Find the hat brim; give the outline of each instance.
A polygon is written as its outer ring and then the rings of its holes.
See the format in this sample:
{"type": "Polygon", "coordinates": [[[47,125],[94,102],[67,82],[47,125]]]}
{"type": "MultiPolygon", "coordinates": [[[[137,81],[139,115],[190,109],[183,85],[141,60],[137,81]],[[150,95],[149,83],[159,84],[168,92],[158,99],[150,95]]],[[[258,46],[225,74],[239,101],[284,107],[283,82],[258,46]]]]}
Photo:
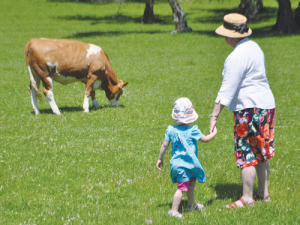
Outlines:
{"type": "Polygon", "coordinates": [[[198,116],[197,112],[193,109],[193,114],[192,112],[191,116],[187,117],[176,117],[176,116],[173,109],[172,116],[172,117],[175,121],[177,125],[183,124],[187,124],[195,122],[198,118],[198,116]]]}
{"type": "Polygon", "coordinates": [[[231,30],[227,29],[222,25],[215,30],[215,31],[218,35],[231,38],[241,38],[250,36],[252,34],[252,30],[249,28],[248,32],[245,32],[242,34],[234,30],[231,30]]]}

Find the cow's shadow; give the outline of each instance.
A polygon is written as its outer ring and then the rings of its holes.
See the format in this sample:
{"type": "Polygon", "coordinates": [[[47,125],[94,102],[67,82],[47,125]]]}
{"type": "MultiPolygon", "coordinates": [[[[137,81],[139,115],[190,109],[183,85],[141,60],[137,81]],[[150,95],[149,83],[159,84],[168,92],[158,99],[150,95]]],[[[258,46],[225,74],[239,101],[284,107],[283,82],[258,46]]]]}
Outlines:
{"type": "MultiPolygon", "coordinates": [[[[65,113],[78,112],[83,112],[83,111],[82,107],[70,107],[66,106],[64,107],[60,107],[59,109],[61,113],[65,113]]],[[[99,109],[97,109],[93,107],[89,107],[89,111],[95,111],[108,108],[122,108],[126,107],[123,105],[117,106],[119,107],[115,107],[108,105],[103,105],[102,107],[101,105],[99,109]]],[[[47,108],[49,109],[40,109],[40,113],[43,114],[53,114],[53,112],[51,108],[47,108]]]]}

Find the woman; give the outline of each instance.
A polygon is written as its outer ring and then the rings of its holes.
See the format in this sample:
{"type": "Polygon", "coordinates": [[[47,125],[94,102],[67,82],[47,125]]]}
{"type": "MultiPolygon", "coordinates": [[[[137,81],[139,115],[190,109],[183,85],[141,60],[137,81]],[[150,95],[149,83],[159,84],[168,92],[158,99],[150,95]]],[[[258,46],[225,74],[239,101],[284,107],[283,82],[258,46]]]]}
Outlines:
{"type": "Polygon", "coordinates": [[[270,197],[268,190],[269,165],[268,161],[275,154],[274,142],[275,101],[266,76],[264,55],[257,43],[248,39],[252,32],[246,23],[247,19],[242,15],[234,13],[225,16],[223,25],[216,30],[217,34],[225,37],[226,42],[234,48],[233,52],[228,56],[224,64],[222,84],[215,101],[215,105],[210,120],[210,133],[214,130],[219,116],[224,106],[228,106],[230,110],[234,112],[234,124],[235,152],[237,167],[241,168],[241,172],[243,187],[243,194],[240,200],[225,206],[227,208],[234,208],[243,207],[247,205],[253,206],[254,199],[266,201],[270,201],[270,197]],[[258,178],[258,191],[253,198],[253,187],[256,174],[258,178]]]}

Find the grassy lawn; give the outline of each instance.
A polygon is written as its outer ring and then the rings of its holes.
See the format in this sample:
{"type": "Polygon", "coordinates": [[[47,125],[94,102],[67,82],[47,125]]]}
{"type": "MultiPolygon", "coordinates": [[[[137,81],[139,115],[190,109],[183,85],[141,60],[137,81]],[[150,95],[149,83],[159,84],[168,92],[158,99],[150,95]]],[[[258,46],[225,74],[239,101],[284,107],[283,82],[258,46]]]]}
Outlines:
{"type": "MultiPolygon", "coordinates": [[[[165,157],[165,166],[161,172],[154,168],[167,125],[172,125],[171,111],[175,100],[183,96],[190,98],[199,116],[197,124],[203,133],[208,134],[209,118],[222,78],[221,74],[226,57],[232,51],[223,38],[214,34],[214,30],[220,25],[225,14],[236,11],[239,0],[225,1],[181,1],[189,25],[195,32],[171,35],[174,28],[171,9],[167,1],[156,1],[153,12],[163,22],[149,25],[135,22],[143,15],[145,1],[127,1],[119,7],[117,3],[105,4],[92,4],[39,0],[0,0],[0,71],[2,76],[0,87],[0,224],[292,224],[300,224],[300,201],[299,138],[299,87],[300,81],[299,46],[300,36],[274,35],[269,28],[276,23],[278,3],[273,0],[263,1],[268,12],[262,15],[262,21],[249,24],[253,31],[252,39],[259,43],[265,54],[268,79],[276,101],[276,156],[270,161],[271,169],[269,190],[272,197],[272,204],[256,203],[254,208],[230,210],[221,207],[238,199],[242,192],[240,172],[236,167],[233,149],[232,113],[226,107],[218,121],[218,136],[208,144],[199,143],[199,159],[207,175],[207,184],[196,184],[195,200],[204,204],[207,208],[201,212],[186,212],[187,200],[185,195],[181,208],[185,218],[181,221],[167,215],[176,187],[170,180],[169,171],[170,147],[165,157]],[[125,89],[126,97],[120,97],[121,107],[111,109],[103,91],[97,91],[96,95],[101,109],[83,113],[84,85],[78,83],[64,86],[54,82],[54,93],[57,105],[62,112],[61,116],[54,116],[46,99],[39,103],[41,114],[37,116],[33,114],[28,90],[29,76],[25,63],[24,50],[27,41],[32,37],[65,38],[96,44],[106,51],[119,79],[130,82],[125,89]]],[[[298,1],[292,0],[292,8],[296,8],[298,1]]]]}

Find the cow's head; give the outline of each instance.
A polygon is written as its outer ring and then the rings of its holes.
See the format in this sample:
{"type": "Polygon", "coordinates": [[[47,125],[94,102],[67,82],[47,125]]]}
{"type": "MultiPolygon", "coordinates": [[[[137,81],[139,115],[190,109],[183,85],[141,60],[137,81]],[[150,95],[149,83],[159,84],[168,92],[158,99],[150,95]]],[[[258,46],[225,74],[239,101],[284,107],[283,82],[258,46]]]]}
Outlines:
{"type": "Polygon", "coordinates": [[[129,82],[124,82],[120,80],[119,80],[117,85],[111,85],[106,92],[106,95],[108,99],[110,102],[111,106],[115,107],[120,105],[119,99],[120,97],[123,93],[123,87],[127,85],[128,83],[129,82]]]}

